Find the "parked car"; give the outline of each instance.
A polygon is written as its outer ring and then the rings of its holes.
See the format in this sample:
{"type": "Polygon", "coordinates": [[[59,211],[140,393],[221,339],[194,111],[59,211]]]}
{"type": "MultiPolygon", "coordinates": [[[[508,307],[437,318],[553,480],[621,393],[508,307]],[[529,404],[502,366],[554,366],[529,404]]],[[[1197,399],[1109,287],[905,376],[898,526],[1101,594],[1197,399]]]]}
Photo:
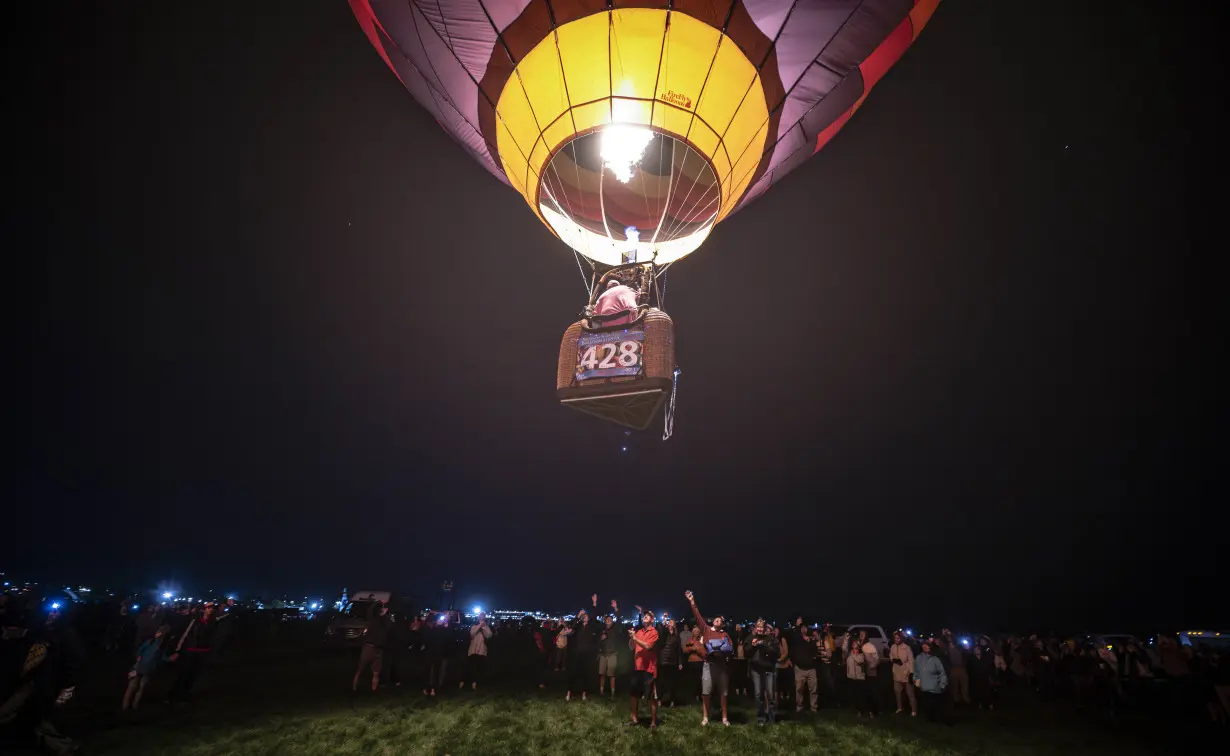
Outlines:
{"type": "Polygon", "coordinates": [[[1178,634],[1179,642],[1183,645],[1196,646],[1205,645],[1217,649],[1222,653],[1226,653],[1230,648],[1230,633],[1224,633],[1217,631],[1203,630],[1184,631],[1178,634]]]}
{"type": "Polygon", "coordinates": [[[879,655],[880,663],[887,663],[889,647],[891,643],[891,636],[887,634],[882,626],[870,624],[831,624],[830,631],[840,647],[844,647],[848,645],[850,638],[857,638],[861,630],[866,632],[867,641],[875,645],[879,655]]]}
{"type": "Polygon", "coordinates": [[[338,615],[331,620],[325,630],[326,641],[338,645],[360,645],[372,612],[378,604],[387,604],[395,611],[399,603],[390,590],[365,590],[354,592],[351,599],[338,615]]]}

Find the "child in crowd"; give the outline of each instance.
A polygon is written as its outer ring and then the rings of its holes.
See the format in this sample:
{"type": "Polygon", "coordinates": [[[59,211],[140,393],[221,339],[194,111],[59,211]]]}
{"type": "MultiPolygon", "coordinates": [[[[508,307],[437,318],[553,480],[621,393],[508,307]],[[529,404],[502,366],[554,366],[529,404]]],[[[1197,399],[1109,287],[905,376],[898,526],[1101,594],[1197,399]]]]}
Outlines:
{"type": "Polygon", "coordinates": [[[129,682],[123,698],[122,709],[125,711],[138,709],[143,694],[150,679],[163,665],[168,659],[161,647],[163,639],[169,628],[164,625],[157,629],[153,638],[148,639],[139,646],[136,653],[136,660],[128,675],[129,682]]]}

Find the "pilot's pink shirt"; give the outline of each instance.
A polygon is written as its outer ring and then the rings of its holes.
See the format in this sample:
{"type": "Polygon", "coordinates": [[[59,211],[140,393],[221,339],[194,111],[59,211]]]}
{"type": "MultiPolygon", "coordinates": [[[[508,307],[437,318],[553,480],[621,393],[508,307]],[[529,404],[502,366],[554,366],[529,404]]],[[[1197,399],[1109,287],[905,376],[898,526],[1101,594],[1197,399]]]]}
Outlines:
{"type": "Polygon", "coordinates": [[[630,323],[635,319],[635,311],[637,307],[637,300],[635,291],[629,286],[621,284],[610,288],[600,295],[595,305],[595,313],[601,316],[628,310],[633,312],[610,321],[606,321],[601,325],[608,326],[630,323]]]}

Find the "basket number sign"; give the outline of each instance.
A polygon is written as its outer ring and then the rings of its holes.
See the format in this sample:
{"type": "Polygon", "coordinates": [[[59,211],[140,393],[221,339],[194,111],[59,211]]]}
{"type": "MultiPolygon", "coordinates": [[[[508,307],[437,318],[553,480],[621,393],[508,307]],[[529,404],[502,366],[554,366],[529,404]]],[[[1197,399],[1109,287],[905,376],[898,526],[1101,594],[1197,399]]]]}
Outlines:
{"type": "Polygon", "coordinates": [[[594,378],[602,378],[639,375],[642,370],[644,331],[624,331],[586,335],[578,340],[577,352],[576,380],[582,381],[594,378]]]}

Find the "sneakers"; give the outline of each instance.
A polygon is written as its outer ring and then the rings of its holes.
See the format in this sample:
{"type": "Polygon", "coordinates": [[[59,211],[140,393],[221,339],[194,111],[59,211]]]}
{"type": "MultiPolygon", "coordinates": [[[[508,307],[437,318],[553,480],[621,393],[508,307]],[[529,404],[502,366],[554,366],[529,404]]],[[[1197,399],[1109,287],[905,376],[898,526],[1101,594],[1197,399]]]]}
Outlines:
{"type": "Polygon", "coordinates": [[[708,719],[706,718],[702,718],[700,725],[703,727],[708,725],[708,719]]]}
{"type": "Polygon", "coordinates": [[[722,719],[722,724],[727,727],[729,727],[730,723],[728,719],[722,719]]]}
{"type": "Polygon", "coordinates": [[[570,702],[571,698],[571,693],[570,691],[566,693],[565,700],[570,702]]]}
{"type": "Polygon", "coordinates": [[[895,710],[895,714],[899,714],[903,713],[903,709],[901,708],[899,708],[895,710]]]}

